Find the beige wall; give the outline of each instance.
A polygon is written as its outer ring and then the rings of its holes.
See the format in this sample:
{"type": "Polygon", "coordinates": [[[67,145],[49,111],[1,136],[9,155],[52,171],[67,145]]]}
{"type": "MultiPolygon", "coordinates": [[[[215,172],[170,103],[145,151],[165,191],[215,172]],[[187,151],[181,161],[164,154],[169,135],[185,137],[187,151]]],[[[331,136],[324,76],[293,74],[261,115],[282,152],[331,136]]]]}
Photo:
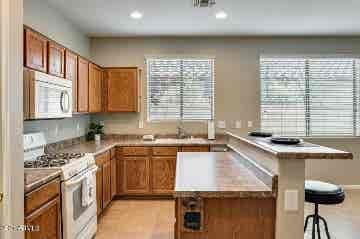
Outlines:
{"type": "MultiPolygon", "coordinates": [[[[66,19],[55,9],[48,5],[47,1],[39,0],[24,0],[24,24],[31,27],[68,48],[85,57],[90,58],[90,39],[71,23],[66,19]]],[[[89,116],[78,116],[70,119],[38,121],[28,121],[24,123],[24,133],[42,131],[44,132],[49,143],[61,140],[80,136],[85,134],[89,120],[89,116]]]]}
{"type": "MultiPolygon", "coordinates": [[[[174,133],[176,129],[176,123],[146,123],[146,71],[144,61],[146,55],[179,55],[202,56],[216,56],[215,120],[226,120],[227,129],[240,134],[244,134],[259,127],[260,109],[259,102],[260,92],[259,71],[259,55],[264,54],[353,54],[360,55],[360,38],[219,38],[208,38],[92,38],[91,43],[91,52],[93,60],[102,66],[138,66],[144,70],[142,75],[143,83],[142,89],[144,97],[142,114],[135,114],[131,113],[100,115],[91,118],[104,121],[106,133],[135,133],[139,134],[150,133],[174,133]],[[239,130],[233,129],[235,120],[242,120],[243,128],[239,130]],[[138,129],[138,122],[142,118],[145,122],[145,129],[138,129]],[[254,128],[246,128],[248,120],[254,121],[254,128]]],[[[360,184],[360,174],[356,173],[360,165],[359,157],[360,149],[359,144],[360,140],[339,140],[316,140],[317,143],[350,150],[356,154],[356,161],[350,162],[328,161],[307,163],[307,177],[330,180],[340,184],[360,184]],[[347,173],[337,172],[338,168],[347,173]]],[[[185,125],[188,131],[194,133],[206,133],[206,123],[187,123],[185,125]]]]}

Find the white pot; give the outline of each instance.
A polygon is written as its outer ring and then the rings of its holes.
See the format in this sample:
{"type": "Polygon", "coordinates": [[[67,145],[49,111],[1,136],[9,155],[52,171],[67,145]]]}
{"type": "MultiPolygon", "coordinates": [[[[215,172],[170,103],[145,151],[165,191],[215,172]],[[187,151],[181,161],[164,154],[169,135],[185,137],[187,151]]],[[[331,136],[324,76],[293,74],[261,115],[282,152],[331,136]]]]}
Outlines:
{"type": "Polygon", "coordinates": [[[98,143],[101,141],[101,134],[95,134],[95,142],[98,143]]]}

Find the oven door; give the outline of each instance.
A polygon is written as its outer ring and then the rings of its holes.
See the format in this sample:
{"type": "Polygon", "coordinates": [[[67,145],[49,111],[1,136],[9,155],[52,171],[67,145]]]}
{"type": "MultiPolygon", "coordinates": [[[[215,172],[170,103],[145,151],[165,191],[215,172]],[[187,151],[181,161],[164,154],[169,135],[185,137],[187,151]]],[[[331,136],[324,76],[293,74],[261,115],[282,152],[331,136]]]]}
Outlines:
{"type": "Polygon", "coordinates": [[[97,215],[96,192],[96,176],[97,166],[93,166],[93,167],[74,177],[66,181],[63,181],[61,186],[62,188],[62,207],[63,229],[63,239],[80,239],[78,238],[90,239],[96,233],[97,227],[97,215]],[[92,198],[92,202],[89,206],[85,207],[82,206],[82,182],[86,176],[89,171],[92,173],[94,185],[94,190],[91,196],[92,198]]]}

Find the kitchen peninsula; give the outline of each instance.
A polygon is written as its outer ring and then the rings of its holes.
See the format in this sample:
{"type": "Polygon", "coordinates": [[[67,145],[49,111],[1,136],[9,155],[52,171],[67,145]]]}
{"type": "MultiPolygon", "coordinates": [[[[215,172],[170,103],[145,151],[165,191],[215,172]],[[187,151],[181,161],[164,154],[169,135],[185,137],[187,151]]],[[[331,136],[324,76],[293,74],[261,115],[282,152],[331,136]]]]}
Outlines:
{"type": "Polygon", "coordinates": [[[212,239],[221,238],[284,239],[292,238],[297,239],[303,238],[304,198],[305,160],[318,159],[353,159],[353,154],[304,142],[296,146],[281,146],[272,144],[269,140],[249,137],[240,137],[228,132],[228,142],[229,152],[221,153],[179,153],[177,157],[176,180],[174,194],[176,198],[176,218],[175,239],[188,239],[203,238],[212,239]]]}

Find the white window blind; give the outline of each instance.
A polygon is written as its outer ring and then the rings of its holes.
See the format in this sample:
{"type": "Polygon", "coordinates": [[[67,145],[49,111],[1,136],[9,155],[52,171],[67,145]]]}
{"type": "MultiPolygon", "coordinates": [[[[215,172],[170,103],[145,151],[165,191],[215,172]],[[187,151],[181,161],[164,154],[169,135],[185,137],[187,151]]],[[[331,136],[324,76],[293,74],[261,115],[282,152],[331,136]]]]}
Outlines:
{"type": "Polygon", "coordinates": [[[358,111],[359,105],[359,92],[358,85],[359,81],[358,72],[358,63],[356,59],[338,58],[260,58],[260,65],[261,89],[261,124],[262,130],[270,131],[276,134],[292,136],[353,136],[358,135],[359,115],[358,111]]]}
{"type": "Polygon", "coordinates": [[[169,120],[208,120],[213,119],[214,113],[214,59],[156,59],[152,58],[147,60],[147,68],[148,78],[147,82],[148,112],[148,121],[169,120]]]}

